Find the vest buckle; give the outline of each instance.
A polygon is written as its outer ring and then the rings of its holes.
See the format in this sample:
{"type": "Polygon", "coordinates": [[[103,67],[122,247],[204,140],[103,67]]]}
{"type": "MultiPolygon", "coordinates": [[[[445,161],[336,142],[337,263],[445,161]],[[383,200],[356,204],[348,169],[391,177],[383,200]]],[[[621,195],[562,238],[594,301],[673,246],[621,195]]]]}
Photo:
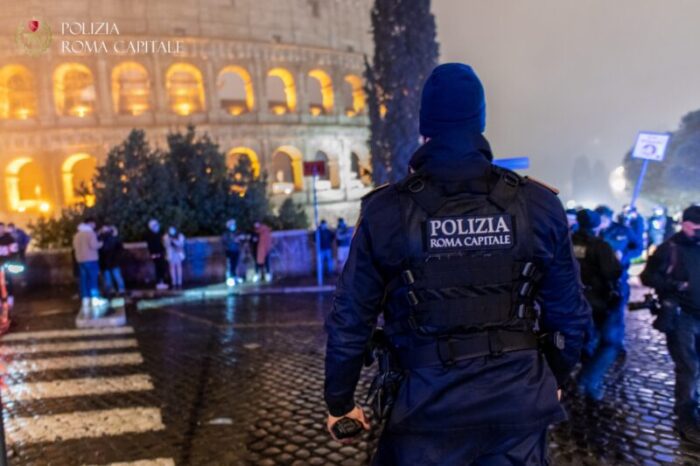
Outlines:
{"type": "Polygon", "coordinates": [[[424,182],[421,178],[417,178],[409,183],[408,188],[409,191],[413,193],[417,193],[422,191],[425,187],[425,183],[424,182]]]}
{"type": "Polygon", "coordinates": [[[403,281],[405,285],[409,286],[415,283],[415,279],[413,274],[412,271],[407,269],[402,272],[401,276],[403,281]]]}
{"type": "Polygon", "coordinates": [[[419,300],[415,293],[413,291],[409,291],[406,295],[410,306],[414,307],[419,304],[419,300]]]}
{"type": "Polygon", "coordinates": [[[455,365],[455,355],[453,349],[452,343],[449,337],[440,337],[437,341],[437,348],[438,358],[444,367],[449,367],[455,365]]]}
{"type": "Polygon", "coordinates": [[[503,179],[506,184],[512,187],[515,187],[519,185],[520,181],[520,179],[516,174],[506,171],[503,175],[503,179]]]}

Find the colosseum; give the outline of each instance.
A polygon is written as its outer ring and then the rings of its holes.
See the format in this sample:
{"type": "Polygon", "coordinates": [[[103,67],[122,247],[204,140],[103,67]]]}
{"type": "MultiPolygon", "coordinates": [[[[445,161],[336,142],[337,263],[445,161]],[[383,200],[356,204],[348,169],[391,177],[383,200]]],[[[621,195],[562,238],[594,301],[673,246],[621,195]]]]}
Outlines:
{"type": "Polygon", "coordinates": [[[309,207],[311,203],[310,179],[304,177],[302,161],[326,160],[328,169],[318,182],[320,214],[331,219],[338,216],[355,217],[359,199],[369,188],[368,122],[362,79],[365,55],[371,52],[369,15],[371,0],[98,0],[7,1],[0,12],[0,165],[5,182],[0,184],[0,210],[4,219],[23,224],[35,217],[53,215],[73,203],[89,201],[76,194],[83,183],[89,184],[95,170],[113,146],[121,142],[132,128],[144,128],[151,144],[163,147],[167,133],[191,124],[211,135],[233,165],[239,157],[249,157],[256,172],[268,172],[271,194],[276,202],[288,196],[309,207]]]}

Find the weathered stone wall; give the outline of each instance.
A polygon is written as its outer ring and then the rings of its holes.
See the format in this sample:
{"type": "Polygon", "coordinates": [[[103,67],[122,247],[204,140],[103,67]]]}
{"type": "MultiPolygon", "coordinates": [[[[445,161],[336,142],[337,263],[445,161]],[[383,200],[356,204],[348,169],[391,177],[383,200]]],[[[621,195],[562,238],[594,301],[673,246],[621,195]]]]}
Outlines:
{"type": "MultiPolygon", "coordinates": [[[[276,278],[309,275],[314,274],[315,260],[313,234],[305,230],[273,231],[273,245],[270,257],[272,271],[276,278]]],[[[187,257],[183,269],[185,283],[209,283],[222,282],[225,277],[226,263],[219,237],[189,238],[186,248],[187,257]]],[[[68,285],[75,283],[74,267],[70,249],[48,251],[40,251],[29,253],[26,281],[30,289],[37,287],[68,285]]],[[[122,262],[122,271],[127,282],[133,286],[151,285],[154,281],[154,270],[144,242],[126,244],[122,262]]],[[[252,272],[254,265],[251,258],[244,252],[239,269],[239,273],[244,273],[246,268],[252,272]]]]}

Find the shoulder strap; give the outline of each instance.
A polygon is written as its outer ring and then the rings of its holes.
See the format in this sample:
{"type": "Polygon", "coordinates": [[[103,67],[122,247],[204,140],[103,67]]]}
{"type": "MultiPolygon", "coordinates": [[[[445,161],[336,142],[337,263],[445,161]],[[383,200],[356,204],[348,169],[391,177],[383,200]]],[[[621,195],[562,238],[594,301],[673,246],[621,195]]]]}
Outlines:
{"type": "Polygon", "coordinates": [[[669,241],[670,251],[670,258],[669,265],[666,270],[666,275],[671,275],[677,267],[678,263],[678,250],[676,243],[673,241],[669,241]]]}
{"type": "Polygon", "coordinates": [[[522,179],[519,175],[509,170],[494,167],[494,173],[500,176],[491,190],[488,196],[488,200],[502,211],[505,211],[515,199],[517,195],[522,179]]]}

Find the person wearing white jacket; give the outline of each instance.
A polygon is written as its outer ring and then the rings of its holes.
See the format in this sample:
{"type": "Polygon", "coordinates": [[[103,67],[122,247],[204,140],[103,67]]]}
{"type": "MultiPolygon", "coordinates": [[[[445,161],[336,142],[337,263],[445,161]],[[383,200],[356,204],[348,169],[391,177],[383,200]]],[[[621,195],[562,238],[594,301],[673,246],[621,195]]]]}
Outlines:
{"type": "Polygon", "coordinates": [[[163,238],[163,242],[166,252],[166,260],[169,262],[172,289],[177,289],[182,288],[182,264],[186,257],[185,250],[185,238],[183,234],[178,231],[176,227],[171,226],[166,234],[163,238]]]}

